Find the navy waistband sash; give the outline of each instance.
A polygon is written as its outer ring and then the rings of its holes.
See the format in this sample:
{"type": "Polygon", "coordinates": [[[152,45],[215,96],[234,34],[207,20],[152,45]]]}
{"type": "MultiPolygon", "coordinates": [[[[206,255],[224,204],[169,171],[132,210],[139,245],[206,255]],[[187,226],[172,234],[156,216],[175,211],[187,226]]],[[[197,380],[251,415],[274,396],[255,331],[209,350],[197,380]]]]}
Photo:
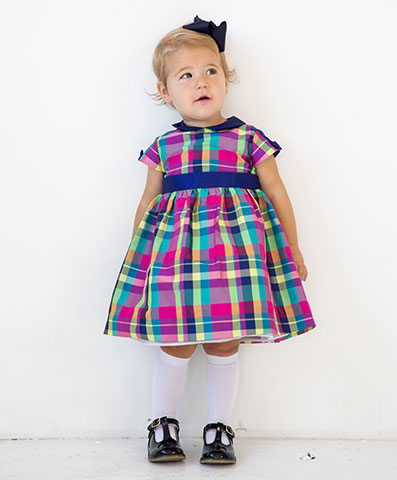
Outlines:
{"type": "Polygon", "coordinates": [[[162,193],[167,193],[173,191],[195,188],[210,187],[236,187],[252,189],[256,189],[260,188],[259,177],[255,174],[250,173],[224,172],[195,172],[191,173],[172,175],[163,178],[162,193]]]}

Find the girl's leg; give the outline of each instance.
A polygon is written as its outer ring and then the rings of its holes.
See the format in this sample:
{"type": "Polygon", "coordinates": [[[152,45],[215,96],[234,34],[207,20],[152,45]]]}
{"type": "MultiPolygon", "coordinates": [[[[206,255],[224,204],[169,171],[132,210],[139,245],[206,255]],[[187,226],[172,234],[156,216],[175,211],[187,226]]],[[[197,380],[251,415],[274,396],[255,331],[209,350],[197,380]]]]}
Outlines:
{"type": "MultiPolygon", "coordinates": [[[[233,407],[237,393],[239,376],[239,352],[240,338],[229,342],[211,343],[202,344],[207,358],[207,390],[208,400],[207,423],[215,423],[220,422],[229,425],[233,407]]],[[[211,428],[206,434],[207,443],[212,443],[215,438],[216,430],[211,428]]],[[[227,445],[229,441],[225,432],[222,432],[222,442],[227,445]]]]}
{"type": "MultiPolygon", "coordinates": [[[[160,347],[160,353],[154,371],[152,383],[152,419],[164,416],[175,418],[177,406],[186,380],[190,358],[197,346],[198,345],[183,345],[179,346],[160,347]]],[[[160,424],[155,430],[155,439],[158,443],[163,437],[163,428],[160,424]]],[[[177,439],[175,425],[169,424],[170,433],[173,438],[177,439]]]]}

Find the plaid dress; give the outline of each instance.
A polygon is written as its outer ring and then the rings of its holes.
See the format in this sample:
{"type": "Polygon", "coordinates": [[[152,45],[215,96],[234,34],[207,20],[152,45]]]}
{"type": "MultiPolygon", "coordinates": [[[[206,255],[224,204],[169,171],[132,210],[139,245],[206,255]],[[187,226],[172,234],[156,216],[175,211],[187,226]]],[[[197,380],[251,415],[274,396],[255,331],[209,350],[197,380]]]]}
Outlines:
{"type": "MultiPolygon", "coordinates": [[[[149,204],[129,245],[112,294],[104,334],[141,340],[153,345],[165,344],[170,345],[224,341],[240,338],[241,343],[259,343],[278,342],[312,330],[316,326],[285,234],[269,198],[261,189],[230,187],[208,187],[187,189],[158,194],[149,204]]],[[[189,127],[182,121],[171,126],[176,127],[157,137],[145,151],[141,151],[139,161],[167,176],[196,172],[247,172],[256,175],[255,167],[271,155],[277,156],[282,148],[276,142],[271,140],[260,130],[233,116],[220,124],[208,127],[189,127]]]]}

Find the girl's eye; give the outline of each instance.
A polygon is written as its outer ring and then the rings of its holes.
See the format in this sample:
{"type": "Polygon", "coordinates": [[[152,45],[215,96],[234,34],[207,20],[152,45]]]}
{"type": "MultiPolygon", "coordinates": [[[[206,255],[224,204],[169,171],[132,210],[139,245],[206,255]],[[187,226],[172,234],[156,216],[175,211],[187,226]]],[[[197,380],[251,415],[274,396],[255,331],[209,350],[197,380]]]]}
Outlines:
{"type": "MultiPolygon", "coordinates": [[[[206,71],[214,71],[212,72],[217,73],[217,70],[215,68],[211,68],[206,71]]],[[[180,77],[181,79],[184,78],[185,75],[192,75],[188,72],[185,73],[180,77]]]]}

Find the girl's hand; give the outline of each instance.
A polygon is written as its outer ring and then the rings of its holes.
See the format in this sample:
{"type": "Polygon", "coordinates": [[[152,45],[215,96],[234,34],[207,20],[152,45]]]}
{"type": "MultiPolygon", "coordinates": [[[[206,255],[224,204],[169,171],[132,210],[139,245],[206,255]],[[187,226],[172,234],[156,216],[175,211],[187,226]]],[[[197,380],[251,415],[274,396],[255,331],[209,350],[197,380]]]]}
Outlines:
{"type": "Polygon", "coordinates": [[[305,267],[303,256],[298,246],[291,246],[290,244],[290,247],[294,260],[296,266],[300,277],[302,281],[306,280],[308,274],[306,266],[305,267]]]}

